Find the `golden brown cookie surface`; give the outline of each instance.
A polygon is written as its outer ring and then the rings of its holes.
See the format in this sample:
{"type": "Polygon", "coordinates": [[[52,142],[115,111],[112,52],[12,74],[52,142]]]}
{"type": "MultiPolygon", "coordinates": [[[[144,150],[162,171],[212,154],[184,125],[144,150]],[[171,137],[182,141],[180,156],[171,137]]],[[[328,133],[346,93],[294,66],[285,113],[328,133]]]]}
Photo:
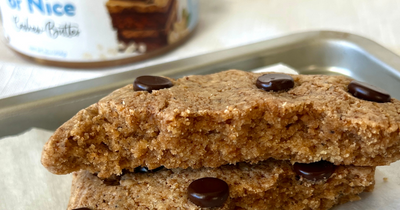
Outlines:
{"type": "Polygon", "coordinates": [[[131,84],[115,91],[95,104],[81,111],[57,130],[46,145],[42,157],[42,164],[53,173],[63,174],[82,169],[97,173],[102,177],[108,177],[113,174],[120,174],[123,168],[132,170],[137,166],[177,168],[217,167],[225,164],[245,161],[254,162],[265,160],[271,157],[294,162],[315,162],[323,159],[338,165],[349,165],[370,166],[385,165],[400,159],[400,101],[393,99],[387,103],[377,103],[356,98],[347,92],[347,85],[352,81],[346,77],[315,75],[293,75],[294,87],[286,91],[268,92],[257,88],[256,81],[260,74],[231,70],[210,75],[200,76],[189,76],[174,81],[171,88],[154,91],[150,93],[143,91],[134,91],[131,84]]]}

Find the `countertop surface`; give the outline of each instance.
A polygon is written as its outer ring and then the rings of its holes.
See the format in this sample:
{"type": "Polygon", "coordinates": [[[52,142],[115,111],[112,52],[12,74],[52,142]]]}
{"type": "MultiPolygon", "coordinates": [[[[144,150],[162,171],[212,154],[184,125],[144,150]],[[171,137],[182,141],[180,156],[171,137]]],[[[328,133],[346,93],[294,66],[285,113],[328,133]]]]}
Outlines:
{"type": "Polygon", "coordinates": [[[42,66],[23,59],[0,42],[0,99],[62,85],[149,66],[166,62],[231,48],[270,39],[289,34],[308,31],[323,30],[329,30],[346,32],[356,34],[373,40],[399,55],[400,55],[400,28],[398,24],[400,20],[400,14],[398,10],[400,6],[400,1],[394,0],[387,0],[383,1],[377,0],[350,0],[346,1],[338,0],[325,1],[317,0],[253,0],[249,1],[237,0],[200,0],[199,24],[192,38],[177,49],[157,58],[129,65],[105,69],[70,69],[42,66]]]}

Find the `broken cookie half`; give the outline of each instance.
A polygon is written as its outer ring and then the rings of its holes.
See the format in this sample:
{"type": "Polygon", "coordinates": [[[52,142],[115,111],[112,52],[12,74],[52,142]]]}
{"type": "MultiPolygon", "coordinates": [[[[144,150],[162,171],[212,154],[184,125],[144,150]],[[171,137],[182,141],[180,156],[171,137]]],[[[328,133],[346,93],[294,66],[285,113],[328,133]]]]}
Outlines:
{"type": "Polygon", "coordinates": [[[385,165],[400,159],[400,102],[371,87],[359,83],[348,86],[353,80],[342,76],[269,74],[231,70],[209,75],[186,76],[177,80],[161,77],[140,77],[133,83],[115,91],[98,102],[79,112],[57,130],[44,147],[41,163],[50,171],[56,174],[65,174],[81,170],[87,170],[103,178],[121,174],[123,169],[133,171],[136,167],[143,166],[153,169],[162,166],[169,168],[185,168],[218,167],[222,165],[243,162],[255,163],[271,158],[302,163],[309,163],[324,160],[340,165],[372,166],[385,165]]]}

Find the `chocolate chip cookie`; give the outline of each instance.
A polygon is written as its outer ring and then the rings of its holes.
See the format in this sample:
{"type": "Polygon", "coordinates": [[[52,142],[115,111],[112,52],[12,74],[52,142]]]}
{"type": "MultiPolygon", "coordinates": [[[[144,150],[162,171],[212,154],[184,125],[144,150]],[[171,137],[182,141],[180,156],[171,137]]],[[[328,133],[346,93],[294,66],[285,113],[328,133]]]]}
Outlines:
{"type": "Polygon", "coordinates": [[[56,174],[64,174],[83,169],[95,173],[104,178],[121,174],[123,169],[132,170],[140,165],[152,169],[162,166],[169,168],[185,168],[218,167],[222,165],[243,162],[255,163],[271,158],[302,163],[308,163],[325,160],[337,165],[375,166],[388,164],[400,159],[400,102],[383,92],[362,84],[350,85],[353,80],[342,76],[310,75],[278,75],[246,72],[237,70],[231,70],[209,75],[186,76],[177,80],[166,78],[138,78],[135,83],[117,90],[79,113],[56,130],[45,146],[42,155],[42,163],[50,171],[56,174]]]}
{"type": "Polygon", "coordinates": [[[279,161],[270,159],[255,165],[243,163],[215,168],[187,169],[165,169],[150,173],[125,173],[121,176],[113,176],[113,182],[101,179],[86,171],[74,172],[72,190],[68,210],[83,208],[93,210],[102,209],[106,210],[151,209],[216,209],[220,210],[235,209],[250,209],[255,210],[274,209],[297,210],[309,209],[316,210],[324,210],[345,202],[358,200],[361,192],[372,190],[374,185],[374,175],[375,167],[337,166],[329,169],[301,165],[297,166],[302,172],[296,171],[289,161],[279,161]],[[321,177],[317,173],[310,177],[305,177],[306,172],[312,173],[317,169],[331,175],[321,177]]]}

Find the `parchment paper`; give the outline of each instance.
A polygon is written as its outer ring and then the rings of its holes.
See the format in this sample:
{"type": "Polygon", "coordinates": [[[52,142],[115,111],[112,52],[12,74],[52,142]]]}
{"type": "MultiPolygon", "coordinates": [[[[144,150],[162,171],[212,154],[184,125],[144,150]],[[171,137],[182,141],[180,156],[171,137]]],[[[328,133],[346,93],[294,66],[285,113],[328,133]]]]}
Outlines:
{"type": "Polygon", "coordinates": [[[39,129],[33,129],[19,136],[5,138],[0,140],[0,195],[0,210],[65,210],[67,206],[70,193],[72,179],[71,175],[55,175],[49,172],[41,165],[40,161],[42,149],[45,143],[53,132],[39,129]]]}
{"type": "MultiPolygon", "coordinates": [[[[40,163],[40,159],[43,146],[53,132],[35,128],[27,132],[18,136],[0,139],[0,210],[65,210],[67,206],[70,194],[71,180],[71,175],[54,175],[47,171],[40,163]]],[[[400,210],[400,161],[388,166],[377,167],[376,174],[376,183],[374,192],[361,194],[362,200],[342,205],[334,208],[334,210],[400,210]]],[[[289,73],[297,73],[287,67],[280,64],[275,66],[256,70],[259,71],[277,71],[289,73]]]]}

